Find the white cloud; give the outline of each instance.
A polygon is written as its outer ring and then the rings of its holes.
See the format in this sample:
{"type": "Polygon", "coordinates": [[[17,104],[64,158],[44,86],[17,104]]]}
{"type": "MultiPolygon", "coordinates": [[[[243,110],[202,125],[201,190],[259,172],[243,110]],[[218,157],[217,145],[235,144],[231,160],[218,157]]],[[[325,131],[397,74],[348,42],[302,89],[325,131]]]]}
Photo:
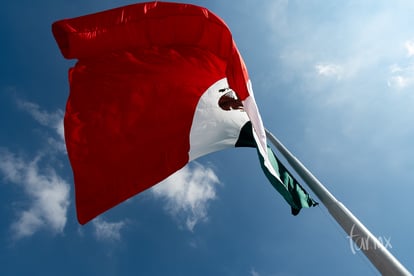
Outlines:
{"type": "Polygon", "coordinates": [[[4,179],[23,188],[24,193],[28,196],[26,210],[18,210],[18,217],[12,225],[13,236],[17,239],[33,235],[36,232],[43,228],[50,230],[55,233],[62,233],[67,220],[67,211],[69,204],[69,184],[56,174],[54,169],[48,167],[42,170],[38,166],[41,160],[40,156],[31,161],[27,161],[5,149],[0,149],[0,172],[4,175],[4,179]]]}
{"type": "Polygon", "coordinates": [[[16,154],[11,152],[5,148],[0,148],[0,172],[3,176],[5,181],[12,183],[21,188],[27,197],[19,202],[19,206],[23,206],[17,210],[17,217],[11,226],[12,233],[14,238],[18,239],[30,236],[42,229],[52,231],[54,234],[63,232],[67,219],[67,212],[69,204],[69,196],[70,186],[65,180],[61,178],[50,164],[50,159],[55,161],[58,153],[66,152],[64,143],[63,126],[63,111],[59,109],[51,113],[43,110],[37,104],[17,99],[16,102],[18,107],[29,114],[38,123],[43,126],[53,129],[57,137],[54,135],[46,134],[47,148],[41,149],[33,159],[28,159],[22,154],[16,154]]]}
{"type": "Polygon", "coordinates": [[[98,217],[92,221],[95,230],[94,234],[97,239],[103,241],[120,241],[121,239],[121,231],[127,223],[125,221],[113,222],[108,222],[98,217]]]}
{"type": "Polygon", "coordinates": [[[184,219],[184,224],[187,229],[192,231],[198,222],[207,220],[207,208],[210,201],[216,199],[216,194],[215,185],[219,183],[217,176],[211,168],[207,168],[197,163],[193,163],[192,165],[188,165],[165,180],[152,188],[152,192],[157,198],[161,198],[165,200],[166,204],[165,208],[175,218],[179,219],[181,224],[184,219]]]}
{"type": "Polygon", "coordinates": [[[264,16],[266,23],[270,26],[272,30],[279,34],[285,34],[289,31],[288,24],[287,11],[289,3],[289,0],[274,0],[269,3],[270,7],[266,5],[264,9],[258,13],[264,16]]]}
{"type": "Polygon", "coordinates": [[[315,68],[318,74],[325,77],[333,77],[337,79],[341,79],[344,69],[339,65],[331,63],[320,63],[315,65],[315,68]]]}
{"type": "Polygon", "coordinates": [[[48,141],[51,146],[59,149],[65,151],[64,138],[64,129],[63,122],[64,112],[60,109],[58,109],[54,112],[49,112],[42,110],[38,104],[18,99],[17,102],[18,107],[31,115],[31,117],[41,125],[53,129],[58,136],[58,140],[49,136],[48,141]]]}
{"type": "Polygon", "coordinates": [[[250,271],[250,275],[253,276],[260,276],[260,275],[253,267],[250,271]]]}
{"type": "MultiPolygon", "coordinates": [[[[294,4],[289,1],[286,9],[276,9],[275,17],[267,16],[269,25],[277,31],[270,32],[269,36],[274,46],[278,50],[277,61],[284,68],[274,66],[276,75],[283,81],[299,83],[298,79],[304,81],[303,85],[308,93],[310,89],[314,90],[326,89],[324,81],[328,79],[345,81],[341,85],[351,84],[355,81],[365,82],[374,80],[383,85],[389,80],[389,85],[399,87],[412,84],[411,78],[405,75],[393,76],[392,80],[384,74],[384,66],[400,52],[402,47],[395,47],[396,41],[401,41],[409,29],[399,30],[399,26],[405,26],[393,6],[382,2],[375,8],[370,4],[361,1],[354,3],[358,8],[356,13],[354,5],[346,5],[340,9],[336,9],[333,4],[324,5],[321,11],[326,16],[320,17],[316,16],[312,9],[322,8],[313,3],[296,9],[294,4]],[[286,34],[282,36],[274,25],[286,30],[286,34]],[[279,13],[288,21],[283,24],[277,17],[279,13]],[[315,81],[315,75],[319,77],[315,81]]],[[[404,55],[412,58],[414,54],[414,39],[403,41],[404,55]]],[[[353,93],[359,93],[359,91],[352,89],[353,93]]],[[[270,9],[267,13],[274,13],[270,9]]],[[[351,95],[351,91],[347,92],[351,95]]]]}
{"type": "Polygon", "coordinates": [[[406,41],[404,45],[407,51],[407,56],[410,57],[414,56],[414,40],[410,40],[406,41]]]}
{"type": "Polygon", "coordinates": [[[414,84],[414,71],[410,70],[411,69],[407,69],[401,74],[395,75],[390,77],[387,83],[389,87],[391,87],[401,89],[405,88],[414,84]],[[412,71],[411,74],[407,73],[411,71],[412,71]]]}
{"type": "Polygon", "coordinates": [[[404,42],[404,46],[407,52],[407,58],[405,58],[398,64],[394,64],[390,66],[389,70],[391,75],[388,80],[387,83],[389,87],[400,89],[403,89],[414,85],[414,60],[411,58],[414,57],[414,40],[408,40],[404,42]]]}

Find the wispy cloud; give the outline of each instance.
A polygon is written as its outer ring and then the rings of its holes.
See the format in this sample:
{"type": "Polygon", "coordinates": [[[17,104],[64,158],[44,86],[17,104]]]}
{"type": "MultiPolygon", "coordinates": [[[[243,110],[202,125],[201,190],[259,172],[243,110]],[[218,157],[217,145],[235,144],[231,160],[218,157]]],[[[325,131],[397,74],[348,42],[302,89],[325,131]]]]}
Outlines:
{"type": "Polygon", "coordinates": [[[16,99],[17,107],[26,112],[40,125],[54,130],[54,135],[46,134],[46,145],[36,150],[38,152],[31,158],[23,152],[17,154],[4,147],[0,149],[0,173],[5,181],[16,185],[21,188],[26,197],[20,201],[18,206],[23,206],[17,210],[17,217],[11,225],[12,234],[14,239],[18,239],[30,236],[42,229],[51,231],[55,234],[62,233],[67,221],[67,212],[69,204],[70,186],[56,171],[51,160],[55,161],[59,153],[66,152],[63,137],[63,112],[59,109],[54,112],[48,112],[42,109],[37,104],[19,99],[16,99]]]}
{"type": "Polygon", "coordinates": [[[173,217],[178,219],[180,224],[184,224],[188,230],[193,231],[196,224],[200,221],[204,221],[208,219],[207,211],[208,205],[210,201],[216,199],[216,186],[219,182],[218,178],[212,169],[201,165],[197,163],[188,165],[165,180],[152,188],[152,192],[155,196],[155,197],[163,199],[166,203],[165,208],[173,217]]]}
{"type": "Polygon", "coordinates": [[[399,89],[403,89],[414,84],[414,66],[410,66],[402,69],[401,70],[398,74],[392,75],[387,82],[388,86],[391,87],[399,89]]]}
{"type": "Polygon", "coordinates": [[[408,40],[404,42],[404,46],[406,53],[406,59],[402,59],[400,63],[391,65],[389,69],[391,75],[387,83],[389,87],[400,89],[404,89],[413,85],[414,85],[414,40],[408,40]]]}
{"type": "Polygon", "coordinates": [[[17,218],[12,225],[13,237],[17,239],[30,236],[42,228],[48,229],[55,233],[62,233],[67,220],[67,211],[69,204],[69,184],[59,176],[53,168],[47,167],[40,169],[41,157],[39,156],[30,161],[26,161],[21,157],[3,148],[0,151],[0,171],[3,175],[6,181],[17,185],[22,188],[27,197],[27,208],[23,210],[18,210],[17,218]]]}
{"type": "MultiPolygon", "coordinates": [[[[294,8],[296,4],[288,1],[278,1],[275,10],[270,9],[264,14],[271,14],[266,16],[268,24],[272,30],[269,34],[271,41],[278,50],[277,61],[284,67],[281,71],[279,67],[275,68],[277,75],[283,76],[282,81],[297,83],[299,79],[305,82],[304,86],[309,90],[326,89],[325,85],[320,84],[328,78],[332,79],[343,80],[349,83],[353,81],[365,81],[375,74],[375,80],[385,86],[388,76],[384,76],[385,69],[384,65],[394,58],[399,50],[394,43],[401,40],[403,35],[403,30],[398,30],[398,26],[405,26],[395,9],[395,5],[383,2],[374,5],[363,2],[357,1],[352,5],[345,5],[340,9],[336,9],[333,4],[322,5],[323,7],[314,3],[298,8],[294,8]],[[315,16],[316,8],[320,9],[317,14],[323,14],[323,16],[315,16]],[[288,5],[280,5],[284,2],[288,2],[288,5]],[[280,33],[278,29],[286,30],[280,33]]],[[[403,44],[409,58],[414,56],[414,40],[408,40],[403,44]]],[[[408,78],[404,75],[393,76],[391,83],[406,86],[408,78]]]]}
{"type": "Polygon", "coordinates": [[[103,219],[99,217],[92,221],[94,228],[94,234],[97,240],[104,241],[120,241],[121,239],[121,230],[127,225],[126,221],[112,222],[108,222],[103,219]]]}
{"type": "Polygon", "coordinates": [[[253,267],[250,271],[250,275],[253,276],[260,276],[260,275],[253,267]]]}
{"type": "Polygon", "coordinates": [[[54,112],[49,112],[42,110],[38,104],[27,101],[24,101],[18,98],[17,103],[18,107],[24,111],[30,114],[33,118],[35,120],[40,124],[47,127],[54,129],[61,139],[64,140],[64,135],[63,120],[64,112],[60,109],[58,109],[54,112]]]}
{"type": "Polygon", "coordinates": [[[341,79],[344,71],[342,66],[332,63],[319,63],[315,65],[315,69],[318,75],[320,75],[326,77],[333,77],[337,79],[341,79]]]}
{"type": "Polygon", "coordinates": [[[53,112],[49,112],[41,108],[38,104],[31,102],[18,99],[16,101],[17,105],[22,111],[26,112],[38,123],[42,126],[49,128],[53,130],[55,135],[49,135],[46,139],[51,149],[58,150],[62,152],[66,153],[66,149],[64,141],[64,127],[63,122],[64,112],[60,109],[58,109],[53,112]]]}
{"type": "Polygon", "coordinates": [[[407,40],[404,44],[405,48],[407,51],[407,56],[410,57],[414,56],[414,40],[407,40]]]}
{"type": "Polygon", "coordinates": [[[264,16],[266,22],[270,22],[271,29],[280,35],[285,35],[288,31],[288,16],[287,12],[289,0],[275,0],[271,2],[270,7],[267,6],[262,8],[262,10],[258,13],[264,16]]]}

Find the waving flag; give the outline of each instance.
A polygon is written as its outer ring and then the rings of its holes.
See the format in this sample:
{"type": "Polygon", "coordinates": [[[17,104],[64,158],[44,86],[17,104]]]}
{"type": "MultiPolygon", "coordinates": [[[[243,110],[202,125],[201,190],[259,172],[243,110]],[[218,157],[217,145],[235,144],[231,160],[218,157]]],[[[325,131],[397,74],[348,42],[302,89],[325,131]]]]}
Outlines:
{"type": "Polygon", "coordinates": [[[263,169],[271,182],[292,207],[293,213],[297,214],[302,207],[308,207],[316,204],[297,182],[293,179],[267,146],[264,128],[254,98],[246,67],[232,38],[231,32],[223,21],[205,8],[187,4],[152,2],[127,6],[71,19],[60,20],[52,25],[53,34],[64,57],[79,60],[69,72],[70,90],[64,121],[66,145],[74,176],[78,220],[82,224],[136,194],[158,183],[191,161],[203,155],[229,147],[248,146],[257,148],[263,169]]]}

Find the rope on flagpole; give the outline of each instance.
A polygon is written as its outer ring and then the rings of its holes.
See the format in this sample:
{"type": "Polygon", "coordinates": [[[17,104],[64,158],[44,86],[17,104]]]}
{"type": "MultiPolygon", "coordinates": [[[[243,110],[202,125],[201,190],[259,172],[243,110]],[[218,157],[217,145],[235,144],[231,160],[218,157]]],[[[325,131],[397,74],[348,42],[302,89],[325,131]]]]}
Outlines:
{"type": "Polygon", "coordinates": [[[412,275],[387,249],[351,212],[326,189],[322,184],[296,157],[270,132],[266,129],[266,135],[269,140],[284,157],[291,166],[304,181],[319,199],[333,217],[347,234],[354,242],[358,248],[359,248],[382,275],[412,275]]]}

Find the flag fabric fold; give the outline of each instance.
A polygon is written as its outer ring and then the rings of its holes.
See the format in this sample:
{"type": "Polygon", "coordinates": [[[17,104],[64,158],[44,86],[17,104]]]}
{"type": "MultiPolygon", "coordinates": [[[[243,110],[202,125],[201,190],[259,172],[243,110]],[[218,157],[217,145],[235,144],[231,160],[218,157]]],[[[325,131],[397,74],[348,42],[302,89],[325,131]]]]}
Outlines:
{"type": "Polygon", "coordinates": [[[70,92],[67,103],[64,121],[66,145],[74,176],[77,213],[79,222],[83,224],[116,205],[163,180],[192,160],[209,153],[238,145],[243,129],[250,129],[251,145],[257,148],[263,169],[271,182],[295,210],[312,205],[312,201],[294,179],[285,176],[287,172],[267,146],[264,128],[254,97],[246,67],[227,26],[221,19],[206,9],[195,5],[161,2],[152,2],[131,5],[75,18],[57,21],[52,26],[52,31],[64,58],[79,60],[69,71],[70,92]]]}
{"type": "Polygon", "coordinates": [[[284,198],[289,203],[293,215],[297,215],[302,208],[312,207],[318,205],[318,203],[312,199],[306,191],[289,172],[276,156],[270,146],[267,146],[267,156],[263,156],[257,146],[257,142],[254,138],[253,130],[251,122],[247,122],[242,129],[238,140],[235,145],[237,147],[253,147],[257,148],[259,160],[262,168],[266,176],[272,185],[284,198]],[[265,160],[267,159],[271,166],[271,168],[265,165],[265,160]]]}

